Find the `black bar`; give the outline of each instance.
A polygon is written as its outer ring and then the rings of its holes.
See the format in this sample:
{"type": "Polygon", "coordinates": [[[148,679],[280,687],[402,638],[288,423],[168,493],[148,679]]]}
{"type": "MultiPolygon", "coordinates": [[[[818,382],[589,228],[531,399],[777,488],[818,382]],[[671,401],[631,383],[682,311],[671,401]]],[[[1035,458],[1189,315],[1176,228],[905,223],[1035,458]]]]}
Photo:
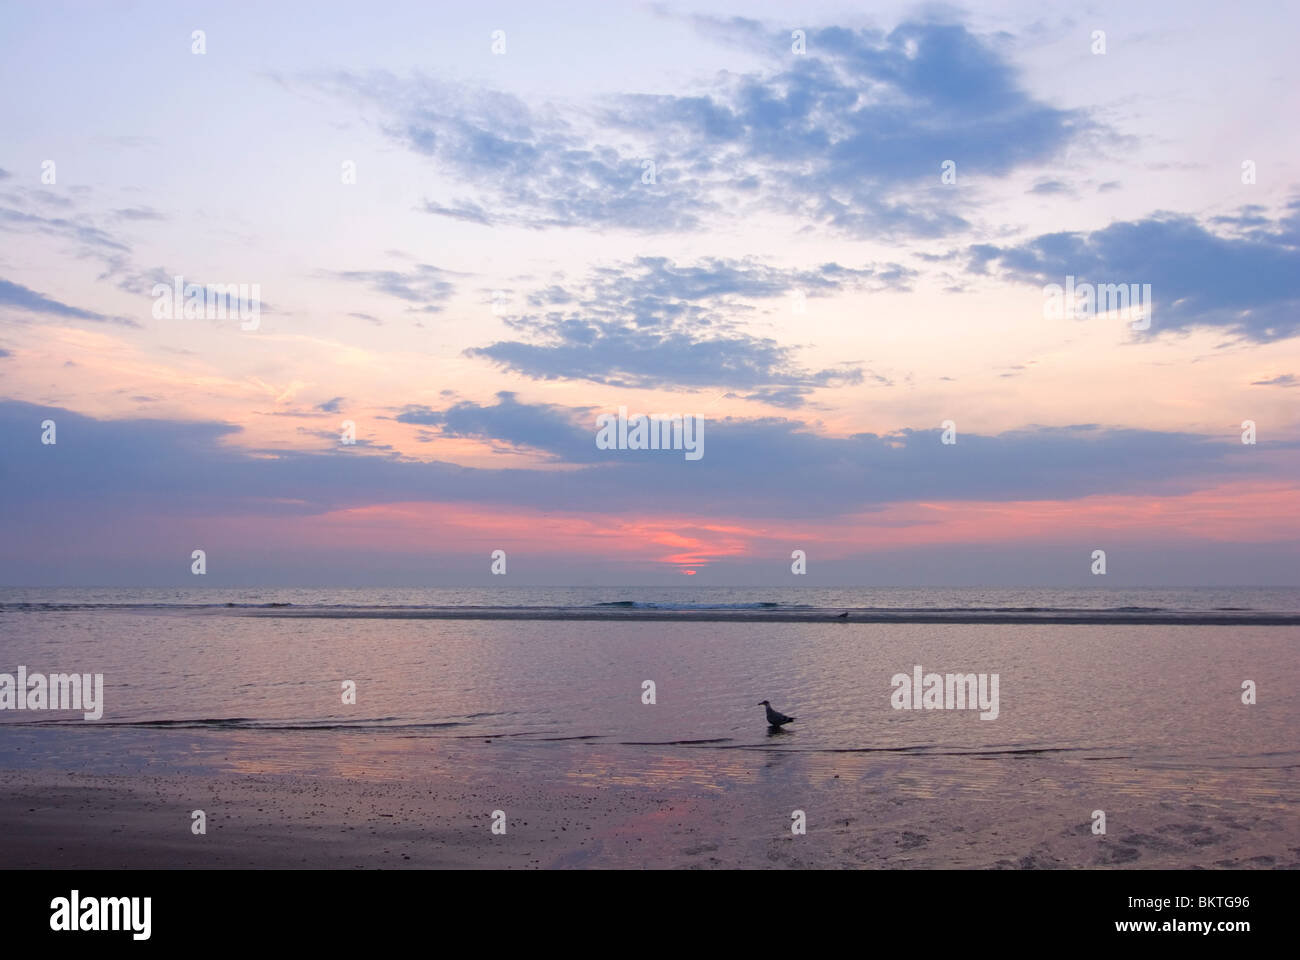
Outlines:
{"type": "Polygon", "coordinates": [[[1294,875],[1286,871],[913,871],[642,871],[530,872],[138,871],[9,871],[4,922],[6,943],[93,944],[277,947],[401,945],[416,934],[429,949],[450,948],[464,936],[484,945],[512,935],[573,945],[657,943],[664,950],[686,949],[697,935],[768,949],[789,938],[811,944],[847,936],[852,947],[980,951],[1023,945],[1047,949],[1128,942],[1146,948],[1202,946],[1222,951],[1284,936],[1295,924],[1284,916],[1294,897],[1294,875]],[[69,899],[75,889],[81,898],[150,897],[149,939],[136,941],[131,931],[52,931],[53,900],[69,899]],[[1189,930],[1179,924],[1247,923],[1248,929],[1189,930]],[[1154,922],[1153,930],[1117,929],[1125,922],[1154,922]]]}

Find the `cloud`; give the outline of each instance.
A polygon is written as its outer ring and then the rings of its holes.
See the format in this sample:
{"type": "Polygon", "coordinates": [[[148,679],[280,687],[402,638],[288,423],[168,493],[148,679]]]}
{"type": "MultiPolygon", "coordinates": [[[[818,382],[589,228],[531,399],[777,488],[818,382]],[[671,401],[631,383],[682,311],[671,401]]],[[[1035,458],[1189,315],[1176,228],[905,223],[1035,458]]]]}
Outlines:
{"type": "Polygon", "coordinates": [[[1215,218],[1221,227],[1236,228],[1233,233],[1214,233],[1188,216],[1160,213],[1139,221],[1117,222],[1097,231],[1048,233],[1013,247],[975,244],[968,248],[970,272],[987,274],[995,264],[1005,277],[1025,283],[1064,284],[1067,274],[1078,283],[1151,284],[1154,308],[1149,336],[1164,331],[1183,331],[1198,327],[1221,327],[1244,339],[1263,343],[1293,336],[1300,332],[1300,199],[1290,201],[1286,215],[1273,221],[1260,215],[1257,208],[1245,208],[1241,216],[1215,218]]]}
{"type": "Polygon", "coordinates": [[[90,223],[81,223],[65,218],[58,217],[54,218],[28,213],[11,208],[0,207],[0,229],[11,230],[29,229],[81,243],[98,250],[119,254],[130,253],[130,247],[90,223]]]}
{"type": "MultiPolygon", "coordinates": [[[[422,311],[432,313],[441,312],[455,291],[455,285],[446,278],[455,275],[428,264],[416,264],[413,269],[406,271],[385,270],[363,271],[335,271],[328,275],[347,282],[364,284],[374,291],[418,305],[422,311]]],[[[353,315],[373,320],[370,315],[353,315]]]]}
{"type": "Polygon", "coordinates": [[[520,315],[507,320],[510,327],[527,335],[527,340],[504,340],[466,352],[535,379],[578,379],[630,387],[720,387],[749,392],[749,398],[785,407],[797,407],[816,388],[863,382],[862,371],[853,365],[808,372],[795,362],[796,349],[744,332],[736,318],[754,310],[747,301],[783,299],[780,309],[792,310],[805,299],[862,289],[904,290],[914,273],[896,264],[851,269],[832,262],[806,270],[776,268],[756,261],[711,259],[685,266],[660,257],[641,257],[629,263],[595,269],[580,288],[554,284],[531,293],[525,300],[531,307],[570,306],[569,310],[520,315]]]}
{"type": "Polygon", "coordinates": [[[327,413],[337,413],[340,409],[340,405],[345,398],[341,397],[336,397],[315,406],[315,409],[327,413]]]}
{"type": "Polygon", "coordinates": [[[394,419],[402,423],[438,427],[437,435],[450,438],[471,438],[492,442],[504,449],[541,451],[556,459],[571,463],[587,463],[601,459],[594,443],[594,414],[590,408],[570,408],[548,404],[525,404],[519,402],[514,392],[502,391],[497,394],[497,403],[489,406],[463,400],[441,411],[418,405],[407,406],[394,419]]]}
{"type": "Polygon", "coordinates": [[[46,207],[71,208],[74,204],[71,198],[55,191],[43,189],[32,189],[27,191],[21,196],[25,199],[46,207]]]}
{"type": "MultiPolygon", "coordinates": [[[[77,255],[94,258],[103,265],[102,280],[130,270],[131,247],[123,240],[96,225],[89,215],[80,213],[53,217],[25,211],[12,206],[0,206],[0,233],[36,233],[77,245],[77,255]]],[[[72,206],[72,202],[66,197],[43,190],[7,194],[5,198],[17,202],[20,206],[36,203],[44,207],[55,206],[72,206]]]]}
{"type": "Polygon", "coordinates": [[[1253,381],[1250,385],[1263,386],[1274,386],[1291,387],[1300,385],[1300,379],[1294,374],[1284,374],[1265,380],[1253,381]]]}
{"type": "Polygon", "coordinates": [[[0,279],[0,306],[7,306],[29,312],[72,319],[79,319],[137,327],[140,325],[126,318],[112,317],[71,306],[50,298],[19,284],[0,279]]]}
{"type": "Polygon", "coordinates": [[[962,229],[969,224],[953,207],[971,198],[938,188],[941,164],[952,159],[963,175],[998,177],[1050,159],[1095,126],[1081,112],[1058,109],[1033,98],[990,42],[957,24],[907,22],[891,32],[829,28],[808,30],[806,55],[792,54],[788,30],[768,30],[754,21],[696,19],[697,26],[715,38],[760,49],[779,68],[745,75],[722,74],[703,93],[613,95],[597,105],[595,113],[536,108],[509,94],[470,89],[421,77],[340,73],[313,80],[314,86],[378,109],[385,134],[468,184],[474,196],[425,201],[426,212],[482,225],[619,227],[660,233],[698,229],[704,219],[770,209],[857,236],[899,235],[936,236],[962,229]]]}
{"type": "Polygon", "coordinates": [[[260,292],[260,283],[210,283],[185,274],[174,274],[162,266],[139,272],[128,273],[117,283],[118,288],[128,293],[147,295],[153,301],[164,297],[171,305],[175,319],[183,319],[186,301],[192,294],[196,297],[194,314],[208,319],[219,321],[276,313],[275,308],[264,300],[251,296],[254,287],[260,292]],[[184,293],[178,298],[175,294],[177,277],[182,281],[184,293]],[[205,303],[225,312],[224,317],[216,313],[208,313],[205,303]],[[157,287],[164,288],[155,293],[157,287]]]}
{"type": "Polygon", "coordinates": [[[724,395],[727,399],[737,398],[761,403],[785,409],[797,409],[805,405],[808,392],[807,388],[792,386],[759,390],[746,394],[738,394],[732,391],[724,395]]]}
{"type": "Polygon", "coordinates": [[[114,210],[114,215],[122,219],[137,221],[158,221],[168,219],[165,215],[149,207],[134,207],[114,210]]]}
{"type": "Polygon", "coordinates": [[[7,510],[20,514],[50,503],[94,503],[96,511],[146,511],[152,516],[310,515],[362,505],[432,501],[567,511],[584,504],[597,513],[635,504],[638,515],[663,512],[719,517],[843,518],[902,502],[1069,500],[1101,494],[1170,495],[1229,481],[1294,475],[1297,444],[1274,442],[1268,455],[1241,445],[1237,433],[1222,437],[1098,426],[1033,427],[992,436],[962,433],[956,445],[943,445],[937,429],[837,437],[820,434],[799,421],[783,418],[708,420],[704,426],[704,459],[688,463],[675,451],[597,451],[594,439],[597,409],[523,403],[504,392],[493,405],[460,402],[443,409],[408,407],[397,421],[434,427],[440,436],[477,438],[513,449],[537,449],[573,469],[479,469],[340,448],[323,453],[247,450],[225,443],[240,430],[229,424],[148,419],[95,420],[73,412],[0,400],[0,445],[10,453],[0,464],[7,510]],[[57,449],[32,442],[33,425],[50,416],[59,424],[57,449]]]}
{"type": "Polygon", "coordinates": [[[894,262],[878,267],[848,268],[833,262],[802,270],[777,268],[751,258],[736,260],[709,258],[691,265],[681,265],[665,257],[640,257],[630,263],[598,270],[594,279],[596,295],[602,299],[611,298],[625,302],[705,301],[729,296],[767,298],[786,296],[798,289],[810,296],[820,296],[852,289],[889,289],[906,291],[908,281],[916,274],[894,262]]]}
{"type": "MultiPolygon", "coordinates": [[[[422,208],[424,212],[454,220],[485,226],[493,226],[495,222],[510,222],[508,218],[503,218],[499,221],[494,221],[493,217],[483,207],[462,201],[458,202],[454,207],[430,201],[426,201],[422,208]]],[[[540,226],[543,224],[528,224],[534,226],[540,226]]]]}
{"type": "Polygon", "coordinates": [[[589,141],[572,123],[552,110],[536,110],[512,95],[436,81],[427,77],[399,78],[381,71],[363,75],[340,72],[314,81],[319,88],[380,108],[380,126],[390,138],[473,186],[479,198],[460,198],[448,203],[427,200],[422,208],[427,212],[481,225],[517,225],[537,228],[574,225],[617,226],[638,230],[685,230],[699,226],[699,212],[713,206],[699,182],[675,168],[656,173],[652,183],[643,183],[645,151],[629,152],[589,141]]]}
{"type": "Polygon", "coordinates": [[[538,380],[577,379],[630,388],[677,387],[696,389],[717,386],[738,386],[751,389],[773,385],[787,386],[786,397],[804,396],[816,388],[861,383],[862,372],[850,366],[808,372],[794,364],[793,349],[779,345],[773,340],[741,334],[699,340],[682,331],[639,330],[621,325],[579,320],[558,320],[533,323],[529,329],[548,339],[541,343],[503,341],[467,351],[468,355],[486,358],[503,367],[538,380]]]}
{"type": "Polygon", "coordinates": [[[1072,194],[1073,190],[1068,185],[1061,181],[1057,180],[1045,180],[1035,184],[1028,192],[1037,195],[1049,195],[1072,194]]]}
{"type": "Polygon", "coordinates": [[[989,43],[957,24],[907,23],[890,32],[833,28],[807,30],[807,54],[792,55],[789,30],[767,31],[753,21],[696,19],[708,32],[755,48],[789,67],[774,73],[725,78],[720,89],[703,96],[629,96],[607,118],[631,128],[651,128],[681,162],[752,170],[775,202],[787,197],[787,210],[861,236],[884,232],[931,236],[962,229],[967,221],[952,212],[954,194],[936,189],[942,162],[952,159],[962,175],[1003,176],[1021,166],[1046,161],[1092,126],[1083,115],[1037,102],[1019,86],[1014,72],[989,43]]]}

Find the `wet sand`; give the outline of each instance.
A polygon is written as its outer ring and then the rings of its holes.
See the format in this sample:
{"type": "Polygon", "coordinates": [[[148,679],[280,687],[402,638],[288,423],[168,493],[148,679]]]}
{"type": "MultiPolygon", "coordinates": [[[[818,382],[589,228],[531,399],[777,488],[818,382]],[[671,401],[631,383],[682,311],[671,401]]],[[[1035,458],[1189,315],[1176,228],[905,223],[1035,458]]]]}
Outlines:
{"type": "Polygon", "coordinates": [[[1300,854],[1296,776],[1287,768],[1206,770],[1138,768],[1123,760],[912,758],[688,751],[631,752],[555,744],[542,748],[481,745],[442,752],[428,776],[411,776],[409,768],[357,776],[262,772],[188,773],[149,771],[118,775],[23,768],[0,773],[0,867],[13,868],[864,868],[1299,868],[1300,854]],[[1092,810],[1106,810],[1107,835],[1091,833],[1092,810]],[[791,834],[791,813],[806,811],[807,835],[791,834]],[[206,811],[207,834],[191,834],[193,809],[206,811]],[[492,810],[506,813],[506,834],[492,835],[492,810]]]}

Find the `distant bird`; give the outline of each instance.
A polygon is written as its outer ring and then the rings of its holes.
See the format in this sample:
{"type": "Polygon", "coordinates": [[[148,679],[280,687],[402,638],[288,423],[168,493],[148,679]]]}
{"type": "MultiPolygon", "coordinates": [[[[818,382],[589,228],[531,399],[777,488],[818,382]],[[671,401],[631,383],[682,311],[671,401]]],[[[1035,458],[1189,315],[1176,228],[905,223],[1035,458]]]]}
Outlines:
{"type": "Polygon", "coordinates": [[[769,701],[765,700],[759,703],[765,707],[767,720],[770,725],[778,728],[785,724],[792,722],[796,718],[782,714],[772,708],[769,701]]]}
{"type": "Polygon", "coordinates": [[[836,619],[847,619],[849,615],[848,611],[845,612],[837,616],[836,619]]]}

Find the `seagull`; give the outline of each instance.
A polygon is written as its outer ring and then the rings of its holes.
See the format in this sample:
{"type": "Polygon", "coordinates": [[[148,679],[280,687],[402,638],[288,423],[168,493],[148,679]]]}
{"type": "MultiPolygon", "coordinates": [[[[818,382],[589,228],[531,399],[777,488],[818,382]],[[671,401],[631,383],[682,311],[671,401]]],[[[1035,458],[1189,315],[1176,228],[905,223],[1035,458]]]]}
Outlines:
{"type": "Polygon", "coordinates": [[[766,709],[766,717],[770,726],[778,728],[787,723],[791,722],[796,718],[785,715],[777,711],[772,708],[769,701],[765,700],[758,705],[764,705],[766,709]]]}

